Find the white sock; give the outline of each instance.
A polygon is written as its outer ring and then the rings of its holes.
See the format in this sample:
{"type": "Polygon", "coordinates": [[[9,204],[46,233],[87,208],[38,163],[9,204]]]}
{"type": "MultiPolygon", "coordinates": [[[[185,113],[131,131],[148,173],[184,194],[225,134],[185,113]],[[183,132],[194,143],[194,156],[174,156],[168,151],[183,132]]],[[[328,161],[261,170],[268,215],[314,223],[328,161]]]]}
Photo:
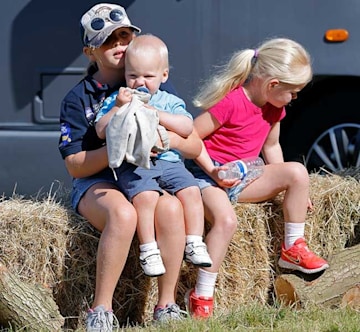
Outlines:
{"type": "Polygon", "coordinates": [[[195,288],[195,295],[199,296],[208,297],[213,297],[214,289],[215,289],[215,285],[218,273],[209,272],[204,270],[200,268],[198,271],[197,280],[195,288]]]}
{"type": "Polygon", "coordinates": [[[139,244],[141,245],[139,247],[141,252],[143,252],[156,249],[158,248],[157,242],[155,241],[147,243],[143,244],[139,244]]]}
{"type": "Polygon", "coordinates": [[[285,222],[285,236],[284,241],[285,249],[287,250],[292,246],[293,246],[296,240],[304,237],[305,222],[301,223],[285,222]]]}
{"type": "Polygon", "coordinates": [[[203,241],[202,236],[196,235],[186,235],[186,243],[192,243],[190,242],[197,243],[201,242],[203,241]]]}

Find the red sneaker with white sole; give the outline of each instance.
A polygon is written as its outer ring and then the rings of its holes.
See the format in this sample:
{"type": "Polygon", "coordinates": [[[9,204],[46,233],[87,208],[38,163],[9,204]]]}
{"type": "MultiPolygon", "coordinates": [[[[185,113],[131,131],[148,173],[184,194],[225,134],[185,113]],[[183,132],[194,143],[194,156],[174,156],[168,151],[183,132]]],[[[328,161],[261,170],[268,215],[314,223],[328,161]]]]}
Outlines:
{"type": "Polygon", "coordinates": [[[284,244],[282,245],[281,256],[278,263],[281,268],[291,269],[294,270],[298,270],[304,273],[310,274],[319,272],[328,268],[329,266],[326,260],[318,256],[309,249],[304,239],[300,238],[295,241],[294,245],[287,250],[285,249],[284,244]]]}
{"type": "Polygon", "coordinates": [[[196,295],[194,289],[191,289],[186,293],[185,298],[185,303],[187,310],[193,318],[205,319],[211,317],[213,313],[213,309],[214,303],[213,297],[209,297],[199,296],[196,295]]]}

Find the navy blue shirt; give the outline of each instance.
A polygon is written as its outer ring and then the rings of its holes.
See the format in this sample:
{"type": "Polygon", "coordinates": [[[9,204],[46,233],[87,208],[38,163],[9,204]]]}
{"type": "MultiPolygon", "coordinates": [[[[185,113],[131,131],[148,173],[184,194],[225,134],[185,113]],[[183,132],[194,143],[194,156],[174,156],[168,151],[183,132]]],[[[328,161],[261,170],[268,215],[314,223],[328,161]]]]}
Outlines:
{"type": "MultiPolygon", "coordinates": [[[[120,86],[112,87],[106,84],[102,85],[90,76],[86,76],[66,95],[61,104],[60,117],[60,121],[61,133],[59,141],[59,149],[63,159],[69,155],[84,151],[96,150],[105,144],[104,140],[98,138],[95,128],[94,123],[97,113],[100,109],[105,99],[112,93],[120,88],[120,86]]],[[[175,88],[168,81],[159,88],[168,91],[169,93],[176,94],[175,88]]]]}

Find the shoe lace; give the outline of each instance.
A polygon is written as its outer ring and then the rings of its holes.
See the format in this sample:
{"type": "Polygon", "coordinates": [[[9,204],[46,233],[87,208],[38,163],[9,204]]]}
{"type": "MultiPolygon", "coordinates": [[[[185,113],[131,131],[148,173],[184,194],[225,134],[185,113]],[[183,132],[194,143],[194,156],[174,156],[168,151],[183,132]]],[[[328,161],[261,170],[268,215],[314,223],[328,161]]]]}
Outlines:
{"type": "Polygon", "coordinates": [[[185,311],[180,309],[178,305],[176,304],[169,304],[171,305],[167,305],[164,309],[162,309],[160,314],[161,318],[160,320],[163,319],[169,319],[180,320],[184,318],[184,316],[186,316],[189,314],[185,311]]]}
{"type": "Polygon", "coordinates": [[[310,250],[306,244],[299,249],[301,250],[298,250],[298,253],[302,259],[304,259],[315,256],[315,254],[310,250]]]}
{"type": "Polygon", "coordinates": [[[112,311],[108,311],[110,312],[105,312],[105,316],[107,316],[106,322],[108,329],[109,327],[112,331],[113,328],[118,329],[120,327],[119,322],[117,318],[113,313],[112,311]]]}
{"type": "Polygon", "coordinates": [[[91,322],[92,327],[99,328],[107,330],[111,330],[114,328],[119,328],[119,323],[117,317],[112,313],[114,312],[109,311],[103,312],[105,311],[101,311],[97,312],[92,313],[92,324],[91,322]]]}
{"type": "Polygon", "coordinates": [[[91,313],[91,321],[90,325],[95,328],[102,328],[104,324],[106,324],[107,319],[106,318],[104,311],[95,311],[91,313]]]}

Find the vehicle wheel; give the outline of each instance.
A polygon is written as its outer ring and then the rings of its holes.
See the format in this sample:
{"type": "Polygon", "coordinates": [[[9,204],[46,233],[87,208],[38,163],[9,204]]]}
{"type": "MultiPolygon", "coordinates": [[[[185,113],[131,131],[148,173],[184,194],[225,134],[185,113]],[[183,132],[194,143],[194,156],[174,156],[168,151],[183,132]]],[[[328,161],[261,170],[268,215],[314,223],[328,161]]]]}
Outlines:
{"type": "Polygon", "coordinates": [[[342,171],[347,168],[356,167],[360,167],[360,125],[353,123],[346,123],[337,125],[328,129],[319,136],[311,146],[306,157],[306,165],[308,169],[318,169],[323,168],[329,171],[334,172],[342,171]]]}
{"type": "Polygon", "coordinates": [[[360,80],[351,81],[343,79],[343,81],[331,80],[312,87],[303,95],[299,94],[299,99],[294,101],[293,105],[287,108],[287,115],[282,122],[281,129],[280,142],[283,148],[285,160],[289,161],[293,160],[301,162],[308,168],[309,172],[315,172],[323,170],[336,173],[346,168],[360,166],[359,152],[360,146],[360,113],[356,103],[356,98],[360,90],[360,80]]]}

